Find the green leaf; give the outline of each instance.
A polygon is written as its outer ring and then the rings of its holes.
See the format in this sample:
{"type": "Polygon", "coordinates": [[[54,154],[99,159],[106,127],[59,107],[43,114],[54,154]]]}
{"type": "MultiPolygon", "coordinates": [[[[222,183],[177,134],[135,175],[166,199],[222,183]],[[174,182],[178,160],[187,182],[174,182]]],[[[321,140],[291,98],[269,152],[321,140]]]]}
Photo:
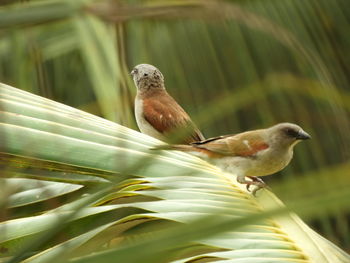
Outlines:
{"type": "Polygon", "coordinates": [[[114,42],[114,27],[106,24],[92,16],[88,15],[83,15],[75,18],[74,23],[77,33],[81,40],[80,42],[83,58],[85,59],[90,78],[104,114],[109,119],[116,120],[116,114],[123,109],[118,108],[118,103],[115,103],[120,95],[118,91],[118,83],[121,71],[118,64],[118,55],[116,52],[114,42]],[[105,39],[109,39],[106,42],[105,39]]]}
{"type": "Polygon", "coordinates": [[[16,179],[12,178],[13,179],[2,179],[8,188],[17,186],[22,185],[28,187],[28,184],[34,183],[36,184],[33,188],[29,189],[25,189],[12,195],[8,197],[8,207],[15,207],[22,206],[34,203],[39,202],[70,193],[77,190],[83,186],[61,183],[57,183],[41,181],[26,179],[19,179],[21,178],[16,179]]]}
{"type": "Polygon", "coordinates": [[[40,23],[69,17],[75,13],[79,8],[81,8],[84,1],[76,1],[73,4],[71,1],[59,0],[54,1],[33,1],[24,5],[18,5],[0,8],[0,27],[4,27],[24,25],[40,23]]]}
{"type": "Polygon", "coordinates": [[[38,254],[23,261],[24,263],[28,263],[55,262],[53,261],[63,260],[62,255],[63,253],[66,257],[69,253],[69,252],[77,248],[104,230],[112,225],[113,223],[109,224],[107,224],[96,228],[96,229],[90,231],[77,237],[53,247],[38,254]]]}
{"type": "MultiPolygon", "coordinates": [[[[51,258],[50,250],[59,262],[62,245],[54,238],[61,229],[65,229],[67,244],[72,244],[72,254],[78,246],[83,250],[86,239],[84,233],[114,223],[102,231],[107,233],[104,243],[117,239],[122,245],[112,246],[106,251],[74,258],[73,262],[114,262],[116,257],[123,262],[169,262],[189,257],[181,254],[182,248],[195,244],[206,248],[192,256],[193,259],[211,257],[222,259],[236,258],[243,262],[249,260],[278,262],[348,262],[349,256],[311,230],[294,214],[288,211],[270,191],[264,190],[259,198],[255,198],[236,182],[234,175],[225,174],[216,168],[197,158],[183,153],[150,150],[158,141],[116,124],[66,106],[3,85],[0,89],[3,115],[0,125],[1,150],[11,166],[15,167],[17,177],[21,169],[43,169],[46,173],[68,171],[78,174],[105,178],[110,181],[97,192],[69,202],[43,215],[6,221],[0,224],[0,242],[10,252],[3,255],[13,255],[14,251],[19,251],[9,262],[18,262],[34,253],[44,253],[39,262],[48,262],[51,258]],[[163,230],[156,229],[160,222],[173,224],[165,224],[163,230]],[[134,238],[138,240],[131,242],[122,241],[134,238]],[[36,147],[39,138],[41,147],[36,147]],[[147,233],[151,235],[142,238],[147,233]]],[[[335,200],[334,190],[314,200],[292,206],[296,211],[314,213],[327,207],[314,205],[317,200],[335,200]]],[[[349,193],[341,193],[344,198],[349,198],[349,193]]],[[[58,186],[56,194],[61,193],[58,186]]],[[[95,252],[103,249],[99,246],[95,252]]],[[[87,244],[94,241],[93,237],[87,244]]]]}

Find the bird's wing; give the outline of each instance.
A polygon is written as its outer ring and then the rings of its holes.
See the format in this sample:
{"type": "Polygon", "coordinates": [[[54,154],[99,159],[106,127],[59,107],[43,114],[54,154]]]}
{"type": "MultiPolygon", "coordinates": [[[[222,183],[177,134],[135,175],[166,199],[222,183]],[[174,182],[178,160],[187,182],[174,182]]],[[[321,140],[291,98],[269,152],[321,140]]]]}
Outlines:
{"type": "Polygon", "coordinates": [[[229,137],[236,135],[237,134],[231,134],[227,135],[223,135],[215,137],[213,137],[200,141],[196,141],[189,144],[193,145],[201,145],[206,144],[213,141],[217,141],[217,140],[229,137]]]}
{"type": "Polygon", "coordinates": [[[214,153],[226,156],[231,156],[252,157],[259,152],[268,148],[269,146],[264,140],[259,131],[249,131],[241,134],[233,135],[222,136],[214,138],[209,139],[202,142],[198,142],[191,144],[198,148],[204,149],[214,153]]]}
{"type": "Polygon", "coordinates": [[[159,132],[163,134],[170,134],[178,131],[185,130],[188,135],[178,143],[186,144],[190,143],[194,141],[199,141],[204,140],[204,136],[202,134],[191,120],[187,113],[183,110],[181,106],[177,104],[175,100],[171,96],[166,96],[159,100],[150,99],[146,98],[143,101],[143,110],[144,118],[159,132]]]}

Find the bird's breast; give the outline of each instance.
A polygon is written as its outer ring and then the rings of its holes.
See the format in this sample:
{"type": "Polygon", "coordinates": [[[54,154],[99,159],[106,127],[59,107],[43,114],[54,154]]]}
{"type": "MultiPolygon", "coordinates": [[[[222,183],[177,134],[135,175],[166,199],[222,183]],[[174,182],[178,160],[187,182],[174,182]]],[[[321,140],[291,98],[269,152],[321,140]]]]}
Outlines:
{"type": "Polygon", "coordinates": [[[135,118],[140,131],[143,133],[158,139],[160,140],[164,140],[164,136],[159,132],[145,119],[144,114],[143,99],[139,98],[136,98],[135,101],[135,110],[134,108],[135,114],[135,118]]]}
{"type": "Polygon", "coordinates": [[[225,157],[214,160],[214,164],[218,166],[227,172],[237,174],[243,174],[246,176],[263,176],[272,174],[277,172],[283,169],[290,161],[294,152],[290,151],[283,153],[277,153],[273,152],[271,153],[267,150],[263,151],[252,158],[248,157],[241,157],[237,156],[231,157],[225,157]]]}

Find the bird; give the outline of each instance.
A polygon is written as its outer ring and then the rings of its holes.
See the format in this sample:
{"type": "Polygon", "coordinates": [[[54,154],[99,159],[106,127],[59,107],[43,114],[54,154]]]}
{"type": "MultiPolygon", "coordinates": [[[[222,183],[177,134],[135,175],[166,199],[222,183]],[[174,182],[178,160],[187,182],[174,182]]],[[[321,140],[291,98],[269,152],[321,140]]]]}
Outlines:
{"type": "Polygon", "coordinates": [[[168,93],[165,88],[164,78],[159,69],[152,65],[148,64],[140,64],[135,66],[131,72],[133,80],[137,89],[137,93],[135,99],[135,109],[134,107],[136,122],[141,132],[163,141],[168,142],[183,144],[188,144],[195,141],[200,141],[205,139],[203,135],[185,111],[168,93]]]}
{"type": "Polygon", "coordinates": [[[280,171],[286,167],[290,162],[293,156],[293,149],[296,144],[303,140],[311,139],[311,136],[307,133],[298,125],[291,123],[280,123],[268,128],[248,131],[242,133],[219,136],[200,141],[194,142],[188,145],[161,145],[153,149],[162,150],[177,150],[187,152],[197,156],[217,166],[226,172],[236,174],[238,183],[245,184],[247,189],[250,192],[250,186],[255,184],[256,188],[251,192],[254,196],[258,190],[267,186],[259,176],[266,176],[280,171]]]}

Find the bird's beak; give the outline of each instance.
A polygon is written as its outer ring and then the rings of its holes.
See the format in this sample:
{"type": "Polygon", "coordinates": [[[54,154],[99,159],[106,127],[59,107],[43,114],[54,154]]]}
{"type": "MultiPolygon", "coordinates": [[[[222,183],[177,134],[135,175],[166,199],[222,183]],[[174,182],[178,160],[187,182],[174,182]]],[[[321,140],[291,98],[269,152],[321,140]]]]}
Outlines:
{"type": "Polygon", "coordinates": [[[135,74],[135,70],[133,69],[130,73],[131,77],[132,76],[135,74]]]}
{"type": "Polygon", "coordinates": [[[304,140],[311,139],[311,136],[307,133],[305,131],[301,131],[297,134],[296,139],[300,140],[304,140]]]}

